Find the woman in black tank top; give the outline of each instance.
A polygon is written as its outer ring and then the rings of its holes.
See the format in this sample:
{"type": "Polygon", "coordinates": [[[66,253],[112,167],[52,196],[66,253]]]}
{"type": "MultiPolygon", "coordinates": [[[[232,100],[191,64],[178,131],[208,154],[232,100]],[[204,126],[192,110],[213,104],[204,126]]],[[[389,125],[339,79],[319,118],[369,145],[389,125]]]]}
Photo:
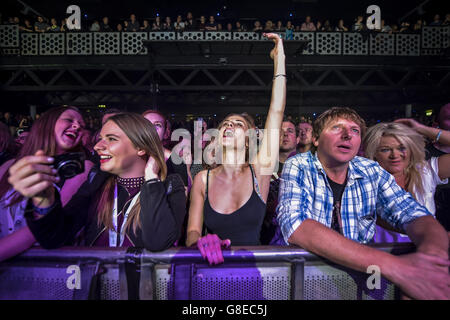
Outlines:
{"type": "Polygon", "coordinates": [[[274,62],[274,73],[271,102],[265,127],[263,139],[256,157],[250,158],[251,151],[254,146],[249,138],[249,129],[255,129],[253,120],[248,114],[230,114],[219,126],[219,135],[216,139],[216,163],[221,163],[215,169],[202,171],[196,175],[191,191],[191,200],[188,224],[186,246],[197,245],[204,259],[208,260],[211,265],[224,262],[221,248],[230,244],[247,246],[252,245],[258,245],[262,222],[265,214],[265,204],[268,195],[270,180],[273,171],[278,163],[279,134],[285,106],[286,92],[286,81],[285,58],[282,40],[277,34],[263,34],[275,42],[275,46],[270,55],[274,62]],[[205,226],[208,235],[201,237],[205,226]]]}

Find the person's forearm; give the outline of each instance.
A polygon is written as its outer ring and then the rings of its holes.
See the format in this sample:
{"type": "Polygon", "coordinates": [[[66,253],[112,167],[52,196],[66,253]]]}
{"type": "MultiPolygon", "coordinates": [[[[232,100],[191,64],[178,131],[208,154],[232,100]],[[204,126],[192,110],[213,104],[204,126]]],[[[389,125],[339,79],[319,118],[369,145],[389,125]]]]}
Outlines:
{"type": "Polygon", "coordinates": [[[431,216],[426,216],[417,219],[407,225],[405,229],[408,235],[416,245],[418,251],[426,254],[435,255],[448,259],[449,241],[448,236],[444,228],[431,216]]]}
{"type": "Polygon", "coordinates": [[[1,239],[0,240],[0,261],[8,259],[30,248],[36,240],[28,227],[25,227],[1,239]]]}
{"type": "Polygon", "coordinates": [[[445,130],[426,126],[421,126],[418,130],[418,132],[430,139],[430,140],[435,141],[440,131],[439,141],[438,139],[439,144],[444,145],[450,145],[450,131],[445,130]]]}
{"type": "Polygon", "coordinates": [[[284,57],[278,59],[278,65],[274,69],[274,77],[272,89],[272,94],[271,98],[270,111],[284,113],[285,104],[286,98],[286,81],[287,83],[286,75],[284,57]]]}
{"type": "Polygon", "coordinates": [[[180,238],[181,234],[182,223],[185,215],[185,205],[186,201],[184,193],[184,187],[181,181],[177,181],[178,184],[172,183],[172,192],[166,196],[166,189],[163,182],[145,183],[141,188],[140,200],[141,208],[140,218],[142,227],[142,241],[146,249],[152,251],[162,251],[172,246],[180,238]]]}
{"type": "Polygon", "coordinates": [[[32,198],[32,202],[35,207],[42,208],[47,208],[53,205],[55,201],[55,189],[53,188],[49,188],[49,189],[45,191],[43,195],[39,196],[36,196],[32,198]]]}
{"type": "Polygon", "coordinates": [[[201,236],[199,232],[197,231],[188,231],[187,236],[186,242],[186,246],[189,247],[197,243],[198,240],[201,236]]]}
{"type": "Polygon", "coordinates": [[[303,222],[289,238],[289,242],[297,245],[303,248],[340,265],[362,272],[367,272],[367,268],[372,265],[378,266],[383,276],[389,279],[393,273],[392,271],[396,269],[396,257],[388,253],[369,247],[346,238],[329,228],[314,220],[308,219],[303,222]]]}

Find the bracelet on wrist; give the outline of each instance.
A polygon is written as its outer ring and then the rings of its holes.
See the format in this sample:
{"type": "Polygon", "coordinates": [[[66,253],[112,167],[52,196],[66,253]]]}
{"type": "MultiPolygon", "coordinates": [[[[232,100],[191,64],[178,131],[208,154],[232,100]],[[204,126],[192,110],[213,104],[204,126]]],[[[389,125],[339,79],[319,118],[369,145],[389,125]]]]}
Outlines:
{"type": "Polygon", "coordinates": [[[283,78],[287,79],[287,75],[285,74],[278,74],[274,76],[273,79],[274,80],[278,77],[285,77],[283,78]]]}
{"type": "Polygon", "coordinates": [[[436,136],[435,141],[434,139],[433,143],[437,143],[439,140],[442,133],[442,129],[441,131],[440,129],[436,136]]]}
{"type": "Polygon", "coordinates": [[[57,201],[54,201],[53,204],[48,207],[44,208],[42,208],[38,207],[33,204],[32,205],[33,211],[38,214],[41,215],[45,215],[52,211],[56,206],[57,205],[57,201]]]}
{"type": "Polygon", "coordinates": [[[154,179],[150,179],[145,182],[149,184],[150,184],[162,181],[158,178],[152,178],[154,179]]]}

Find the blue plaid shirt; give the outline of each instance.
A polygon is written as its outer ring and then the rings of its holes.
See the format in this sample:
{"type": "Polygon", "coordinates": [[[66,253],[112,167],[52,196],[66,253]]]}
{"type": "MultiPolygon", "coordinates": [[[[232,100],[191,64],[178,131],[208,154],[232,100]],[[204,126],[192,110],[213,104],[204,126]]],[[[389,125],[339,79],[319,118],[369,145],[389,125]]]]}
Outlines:
{"type": "MultiPolygon", "coordinates": [[[[422,216],[431,215],[426,208],[418,204],[411,195],[396,184],[394,177],[382,168],[377,162],[361,157],[356,157],[349,162],[347,181],[341,201],[341,210],[342,232],[345,237],[361,243],[367,243],[374,237],[376,226],[376,220],[377,214],[397,229],[404,230],[405,225],[422,216]]],[[[328,227],[331,227],[333,207],[333,192],[327,180],[326,174],[317,156],[307,152],[288,159],[284,166],[282,173],[279,194],[279,203],[277,207],[277,217],[285,242],[305,219],[312,219],[328,227]]]]}

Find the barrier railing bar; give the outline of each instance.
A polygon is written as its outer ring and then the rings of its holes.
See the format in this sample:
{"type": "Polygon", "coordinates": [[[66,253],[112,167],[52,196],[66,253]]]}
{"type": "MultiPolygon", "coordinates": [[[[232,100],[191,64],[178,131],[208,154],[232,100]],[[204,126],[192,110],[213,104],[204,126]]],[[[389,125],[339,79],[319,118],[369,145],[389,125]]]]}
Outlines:
{"type": "MultiPolygon", "coordinates": [[[[180,262],[187,262],[196,263],[205,262],[200,253],[197,249],[183,247],[177,248],[173,248],[160,252],[151,252],[144,249],[142,253],[138,252],[128,253],[126,248],[75,247],[64,247],[60,249],[53,249],[49,250],[40,248],[34,248],[29,250],[9,261],[20,260],[64,261],[71,260],[77,261],[81,260],[109,262],[116,262],[121,259],[125,259],[128,255],[134,259],[139,258],[144,262],[149,263],[164,263],[168,264],[180,262]]],[[[306,261],[315,261],[323,259],[301,248],[294,246],[236,246],[223,251],[223,256],[225,261],[234,262],[261,262],[282,261],[291,262],[296,259],[302,258],[306,261]]],[[[412,243],[398,243],[394,244],[382,243],[377,244],[370,244],[370,247],[395,254],[411,253],[415,248],[412,243]]]]}

